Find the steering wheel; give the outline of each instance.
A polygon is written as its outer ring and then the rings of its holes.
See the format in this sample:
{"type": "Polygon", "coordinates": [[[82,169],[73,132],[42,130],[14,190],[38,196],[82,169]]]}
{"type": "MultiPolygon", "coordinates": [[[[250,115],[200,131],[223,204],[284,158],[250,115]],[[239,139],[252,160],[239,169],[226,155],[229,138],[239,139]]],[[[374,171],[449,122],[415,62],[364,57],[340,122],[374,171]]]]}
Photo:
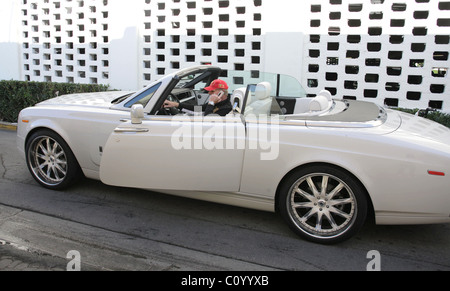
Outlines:
{"type": "MultiPolygon", "coordinates": [[[[174,107],[166,108],[162,107],[160,110],[161,114],[166,115],[176,115],[180,113],[180,111],[178,108],[174,107]]],[[[179,99],[173,94],[171,93],[169,93],[168,98],[167,96],[166,100],[174,102],[180,103],[179,99]]]]}

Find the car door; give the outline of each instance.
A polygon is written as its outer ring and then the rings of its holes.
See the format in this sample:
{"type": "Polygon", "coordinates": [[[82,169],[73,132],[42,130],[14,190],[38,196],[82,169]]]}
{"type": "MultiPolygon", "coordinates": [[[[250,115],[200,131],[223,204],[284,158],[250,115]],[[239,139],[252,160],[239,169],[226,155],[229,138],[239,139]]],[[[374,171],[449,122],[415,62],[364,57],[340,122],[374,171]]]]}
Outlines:
{"type": "Polygon", "coordinates": [[[143,120],[141,124],[124,123],[117,127],[110,136],[103,152],[100,168],[100,177],[103,183],[116,186],[131,187],[160,190],[183,190],[239,192],[245,144],[245,126],[239,116],[229,116],[225,117],[215,116],[178,116],[172,117],[151,116],[143,120]]]}

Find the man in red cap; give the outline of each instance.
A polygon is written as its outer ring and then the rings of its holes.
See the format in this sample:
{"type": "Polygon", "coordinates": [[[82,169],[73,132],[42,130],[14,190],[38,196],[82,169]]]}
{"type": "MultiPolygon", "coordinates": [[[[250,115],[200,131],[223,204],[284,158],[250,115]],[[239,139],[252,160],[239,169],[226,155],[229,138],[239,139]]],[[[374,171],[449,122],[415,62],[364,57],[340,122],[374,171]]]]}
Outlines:
{"type": "MultiPolygon", "coordinates": [[[[230,101],[228,97],[228,91],[229,87],[225,81],[218,79],[212,82],[209,87],[203,88],[208,91],[210,96],[208,102],[202,106],[202,110],[205,116],[212,114],[217,114],[221,116],[225,116],[232,110],[232,106],[230,101]]],[[[192,111],[196,110],[195,109],[195,105],[172,102],[167,100],[163,103],[165,108],[175,107],[180,110],[185,109],[192,111]]]]}

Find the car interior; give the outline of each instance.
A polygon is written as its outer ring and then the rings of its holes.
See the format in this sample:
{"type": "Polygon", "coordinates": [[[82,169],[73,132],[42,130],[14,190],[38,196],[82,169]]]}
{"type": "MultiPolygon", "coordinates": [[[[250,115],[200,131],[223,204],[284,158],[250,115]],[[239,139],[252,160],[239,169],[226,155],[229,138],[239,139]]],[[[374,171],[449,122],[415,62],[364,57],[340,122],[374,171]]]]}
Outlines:
{"type": "MultiPolygon", "coordinates": [[[[330,92],[325,90],[320,92],[317,96],[309,98],[305,96],[277,96],[274,92],[272,83],[268,81],[263,81],[254,84],[250,84],[245,87],[237,88],[229,92],[229,96],[234,112],[243,114],[244,116],[255,115],[282,115],[305,116],[314,116],[322,114],[329,111],[333,105],[333,101],[330,92]]],[[[183,102],[200,106],[208,102],[209,94],[203,88],[208,86],[208,81],[198,79],[196,84],[192,83],[180,82],[171,92],[168,97],[169,101],[183,102]]],[[[194,80],[196,76],[189,76],[187,77],[194,80]]],[[[181,113],[177,111],[171,114],[176,114],[181,113]]]]}

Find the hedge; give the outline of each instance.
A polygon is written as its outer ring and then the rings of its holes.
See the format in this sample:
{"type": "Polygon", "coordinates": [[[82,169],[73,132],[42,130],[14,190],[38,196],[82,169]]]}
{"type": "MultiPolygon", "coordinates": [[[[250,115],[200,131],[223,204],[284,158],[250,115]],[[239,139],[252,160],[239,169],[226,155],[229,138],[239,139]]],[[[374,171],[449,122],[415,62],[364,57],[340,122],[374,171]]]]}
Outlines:
{"type": "Polygon", "coordinates": [[[0,121],[11,122],[16,122],[20,111],[24,108],[35,105],[37,103],[57,96],[74,93],[96,92],[107,91],[110,87],[106,85],[86,84],[60,83],[44,82],[38,82],[16,81],[10,80],[12,81],[0,81],[0,121]]]}

